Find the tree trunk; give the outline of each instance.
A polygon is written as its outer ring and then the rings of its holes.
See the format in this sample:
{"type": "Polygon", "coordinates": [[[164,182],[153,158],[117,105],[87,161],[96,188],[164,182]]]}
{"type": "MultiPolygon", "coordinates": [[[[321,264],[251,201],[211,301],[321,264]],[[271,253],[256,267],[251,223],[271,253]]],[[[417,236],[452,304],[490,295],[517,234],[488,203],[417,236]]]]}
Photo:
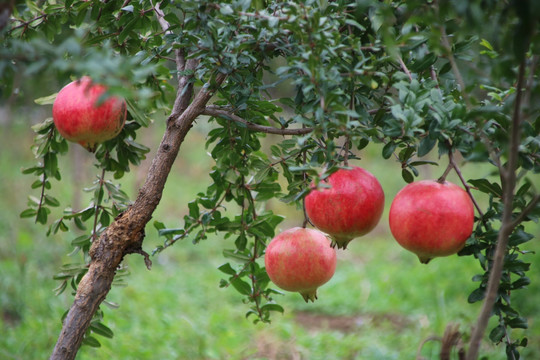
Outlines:
{"type": "MultiPolygon", "coordinates": [[[[80,347],[85,334],[96,311],[110,290],[117,269],[125,255],[132,253],[142,253],[142,243],[145,235],[144,230],[159,202],[169,173],[179,151],[180,146],[191,127],[193,122],[202,112],[213,93],[210,87],[203,87],[198,93],[191,104],[187,107],[193,91],[188,79],[184,78],[180,81],[177,98],[173,111],[167,122],[167,127],[155,157],[152,162],[145,182],[141,189],[135,202],[111,224],[99,238],[93,243],[89,253],[91,260],[88,271],[79,284],[74,301],[63,323],[63,327],[50,359],[55,360],[74,359],[80,347]],[[187,91],[183,90],[188,87],[187,91]]],[[[215,80],[215,86],[219,86],[225,79],[225,75],[219,73],[215,80]]]]}

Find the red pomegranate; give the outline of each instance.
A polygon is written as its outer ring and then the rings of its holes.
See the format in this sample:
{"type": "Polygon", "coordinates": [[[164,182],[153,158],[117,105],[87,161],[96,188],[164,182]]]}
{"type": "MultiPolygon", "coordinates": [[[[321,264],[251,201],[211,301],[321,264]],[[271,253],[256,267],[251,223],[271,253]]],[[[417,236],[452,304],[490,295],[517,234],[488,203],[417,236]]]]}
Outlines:
{"type": "Polygon", "coordinates": [[[474,222],[474,210],[472,202],[468,194],[461,187],[446,181],[442,183],[432,180],[425,180],[411,183],[404,187],[395,197],[390,208],[389,219],[390,228],[394,237],[401,246],[417,255],[422,263],[428,263],[432,258],[446,256],[456,253],[461,250],[472,233],[474,222]]]}
{"type": "Polygon", "coordinates": [[[358,166],[351,169],[341,169],[332,174],[326,181],[331,187],[311,191],[305,198],[305,205],[307,214],[313,225],[320,230],[329,234],[332,239],[332,246],[345,249],[348,243],[354,238],[367,234],[379,223],[384,207],[384,192],[377,178],[366,170],[358,166]]]}
{"type": "Polygon", "coordinates": [[[276,236],[267,246],[265,257],[266,270],[270,278],[277,286],[286,291],[299,292],[306,302],[317,299],[316,289],[329,281],[334,274],[336,266],[336,251],[330,247],[330,240],[322,233],[314,229],[296,227],[285,231],[276,236]]]}
{"type": "Polygon", "coordinates": [[[55,125],[60,134],[67,140],[78,143],[93,153],[98,144],[117,136],[122,129],[126,120],[127,108],[125,100],[117,97],[110,97],[100,103],[100,97],[108,90],[105,86],[93,83],[90,77],[86,77],[70,83],[60,90],[53,104],[52,114],[55,125]]]}

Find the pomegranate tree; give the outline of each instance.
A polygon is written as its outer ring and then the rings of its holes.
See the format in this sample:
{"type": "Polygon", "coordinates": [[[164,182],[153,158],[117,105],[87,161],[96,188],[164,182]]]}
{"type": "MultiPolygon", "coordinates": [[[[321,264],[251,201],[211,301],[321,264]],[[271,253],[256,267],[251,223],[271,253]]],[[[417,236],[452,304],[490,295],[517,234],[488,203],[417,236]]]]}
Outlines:
{"type": "Polygon", "coordinates": [[[305,198],[306,212],[311,222],[320,230],[329,234],[332,239],[332,245],[344,249],[353,238],[367,234],[379,223],[384,207],[384,192],[377,178],[366,170],[357,166],[351,169],[341,169],[332,174],[325,182],[331,187],[312,190],[305,198]]]}
{"type": "Polygon", "coordinates": [[[460,187],[447,181],[441,182],[433,180],[425,180],[411,183],[406,186],[397,194],[392,203],[389,215],[389,223],[392,234],[400,245],[417,255],[422,263],[428,263],[432,258],[446,256],[454,254],[461,250],[472,233],[474,221],[474,211],[473,204],[468,194],[460,187]]]}
{"type": "Polygon", "coordinates": [[[265,257],[266,270],[271,280],[280,288],[287,291],[299,292],[306,302],[317,299],[316,289],[331,280],[336,268],[336,251],[330,246],[330,240],[319,230],[296,227],[285,231],[276,236],[267,246],[265,257]]]}
{"type": "Polygon", "coordinates": [[[93,83],[90,77],[84,77],[79,80],[70,83],[60,90],[54,102],[52,112],[55,125],[60,134],[67,140],[78,143],[89,151],[93,152],[98,144],[111,139],[118,135],[125,123],[127,112],[127,107],[124,99],[116,97],[101,98],[107,90],[105,86],[93,83]]]}

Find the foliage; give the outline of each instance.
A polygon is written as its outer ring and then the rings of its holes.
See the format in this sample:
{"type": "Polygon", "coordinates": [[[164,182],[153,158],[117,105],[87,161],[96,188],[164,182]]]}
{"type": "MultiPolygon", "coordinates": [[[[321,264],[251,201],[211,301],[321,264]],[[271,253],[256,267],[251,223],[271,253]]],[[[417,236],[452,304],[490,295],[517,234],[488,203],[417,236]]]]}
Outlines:
{"type": "MultiPolygon", "coordinates": [[[[69,0],[44,3],[40,8],[34,1],[16,5],[0,51],[1,96],[11,95],[18,72],[30,77],[44,71],[60,78],[89,74],[129,100],[131,120],[119,137],[98,147],[95,164],[102,171],[93,187],[86,189],[95,195],[86,209],[66,209],[62,217],[49,222],[49,207],[60,206],[60,201],[46,194],[53,179],[61,180],[57,157],[67,151],[67,144],[59,138],[50,120],[38,126],[35,150],[39,165],[23,171],[38,178],[32,187],[41,189],[41,198],[32,201],[21,215],[49,225],[49,233],[68,230],[70,222],[88,232],[74,239],[72,245],[83,252],[86,263],[91,243],[130,203],[119,187],[104,177],[108,171],[118,180],[149,151],[135,141],[137,128],[150,125],[146,117],[158,109],[169,113],[173,107],[175,78],[189,75],[197,88],[211,86],[216,72],[228,76],[205,111],[213,125],[206,144],[215,164],[210,175],[213,183],[190,203],[183,223],[173,229],[158,221],[153,222],[165,242],[155,250],[157,254],[181,239],[205,240],[209,234],[218,233],[234,241],[222,254],[229,260],[219,268],[226,276],[219,285],[236,289],[251,306],[246,316],[255,315],[255,321],[269,322],[271,311],[282,311],[260,260],[282,217],[264,207],[273,198],[296,204],[299,212],[312,180],[317,183],[358,155],[371,143],[383,143],[381,158],[399,161],[405,183],[416,180],[419,166],[448,162],[473,198],[480,192],[489,195],[488,207],[477,206],[477,229],[460,255],[472,255],[479,260],[482,273],[473,279],[481,283],[469,298],[470,303],[484,299],[506,204],[513,189],[505,180],[519,172],[515,196],[510,200],[514,221],[494,311],[500,322],[489,334],[493,342],[505,341],[509,358],[519,357],[518,347],[527,345],[527,339],[510,340],[510,329],[527,327],[526,319],[511,306],[510,293],[528,285],[526,254],[520,247],[533,238],[521,223],[539,220],[538,191],[529,174],[539,173],[540,104],[530,98],[540,89],[536,73],[539,41],[536,29],[540,12],[537,2],[457,1],[428,2],[420,1],[293,2],[241,1],[220,2],[84,1],[69,0]],[[466,162],[491,164],[500,178],[464,179],[454,158],[460,156],[466,162]],[[267,134],[296,129],[295,136],[279,139],[267,150],[260,141],[267,134]],[[174,61],[178,50],[198,63],[195,69],[179,71],[174,61]],[[506,168],[516,150],[517,168],[506,168]],[[275,96],[281,88],[289,89],[290,96],[275,96]],[[512,143],[515,125],[520,127],[516,144],[512,143]]],[[[84,273],[85,263],[62,269],[60,291],[70,282],[74,289],[84,273]]],[[[102,335],[111,334],[99,324],[89,330],[102,335]]]]}

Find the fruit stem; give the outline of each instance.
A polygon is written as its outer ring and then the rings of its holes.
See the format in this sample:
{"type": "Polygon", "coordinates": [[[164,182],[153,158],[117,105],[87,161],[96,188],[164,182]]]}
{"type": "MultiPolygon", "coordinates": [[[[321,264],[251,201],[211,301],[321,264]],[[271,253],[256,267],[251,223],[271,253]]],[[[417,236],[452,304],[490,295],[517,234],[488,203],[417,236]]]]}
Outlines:
{"type": "Polygon", "coordinates": [[[483,222],[484,215],[478,203],[474,197],[469,186],[463,176],[460,169],[454,160],[453,153],[451,149],[451,144],[448,142],[450,149],[448,154],[449,158],[449,163],[444,173],[437,181],[438,183],[444,184],[446,177],[452,168],[456,172],[466,191],[474,205],[480,217],[483,222]]]}
{"type": "Polygon", "coordinates": [[[451,170],[455,168],[455,164],[453,158],[453,154],[451,146],[452,145],[448,143],[448,144],[450,147],[449,151],[448,152],[449,161],[448,165],[443,174],[440,178],[438,178],[437,182],[441,183],[439,184],[444,184],[445,180],[446,182],[446,177],[447,177],[451,170]]]}

